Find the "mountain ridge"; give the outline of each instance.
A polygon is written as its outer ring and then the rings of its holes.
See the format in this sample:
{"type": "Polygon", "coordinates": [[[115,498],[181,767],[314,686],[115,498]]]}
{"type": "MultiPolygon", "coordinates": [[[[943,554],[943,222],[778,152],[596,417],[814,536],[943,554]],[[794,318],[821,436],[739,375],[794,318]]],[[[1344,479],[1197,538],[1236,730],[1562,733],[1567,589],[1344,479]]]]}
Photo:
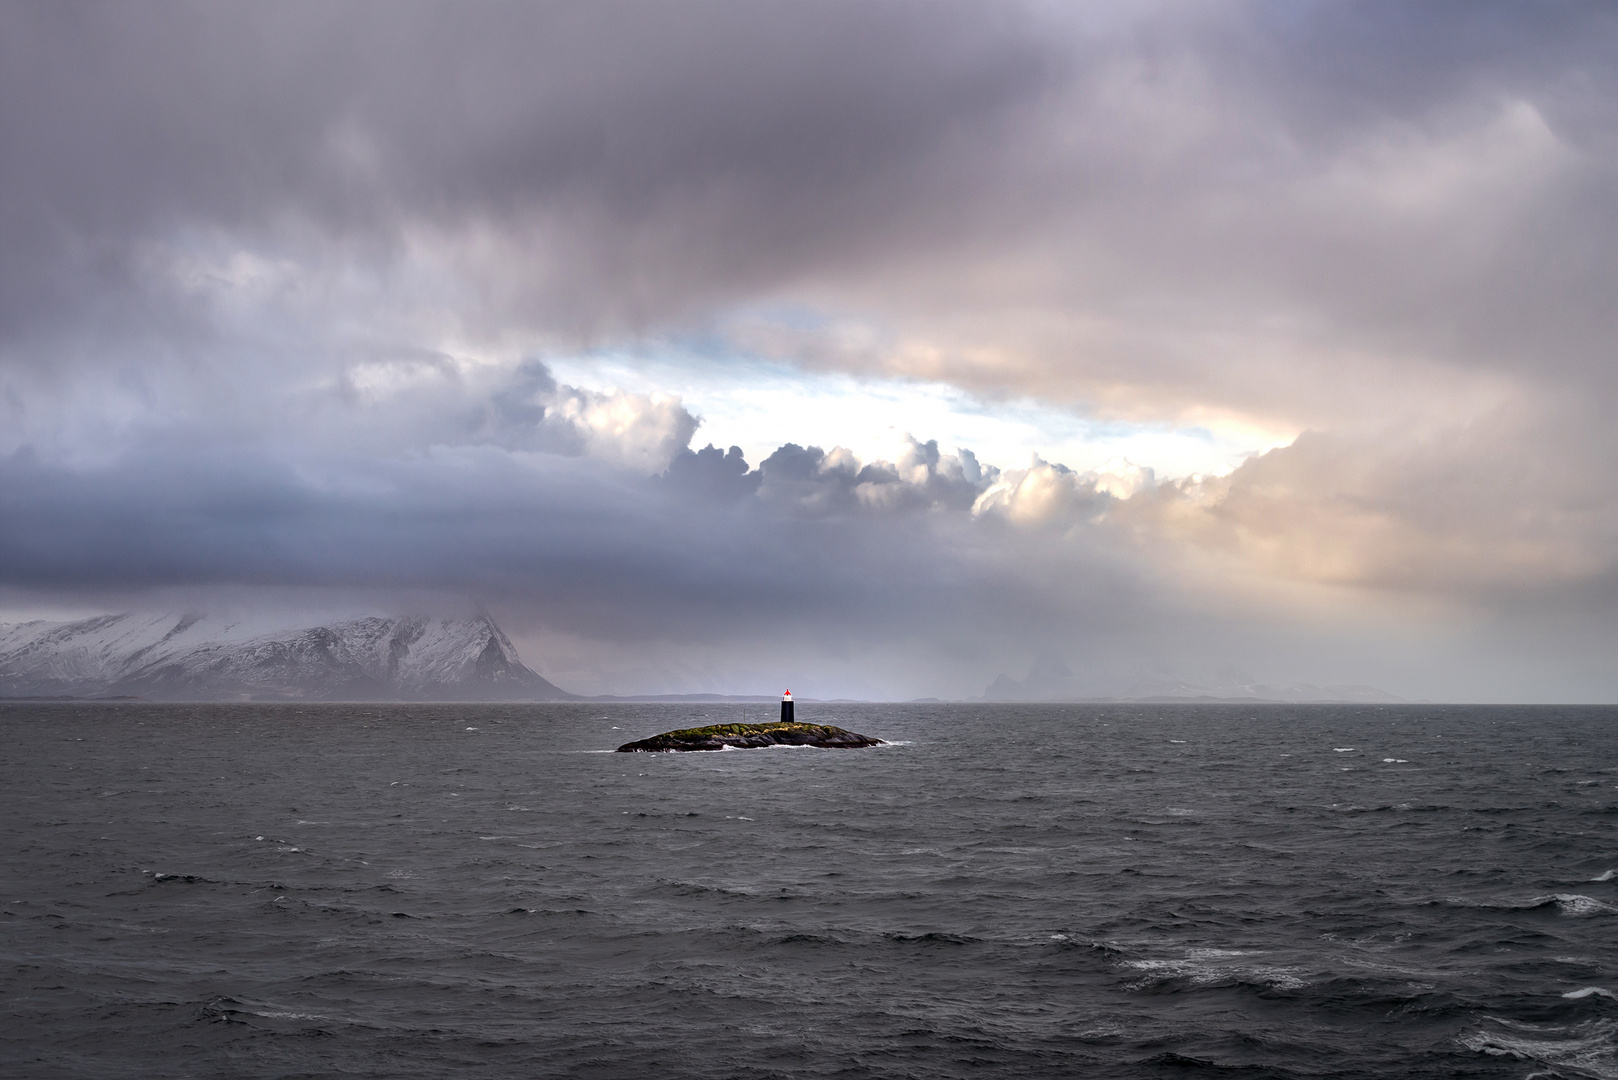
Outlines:
{"type": "Polygon", "coordinates": [[[285,700],[366,701],[578,700],[527,667],[506,635],[486,613],[466,618],[368,616],[315,625],[277,626],[209,615],[123,613],[61,623],[40,621],[0,625],[0,697],[138,697],[158,701],[285,700]]]}

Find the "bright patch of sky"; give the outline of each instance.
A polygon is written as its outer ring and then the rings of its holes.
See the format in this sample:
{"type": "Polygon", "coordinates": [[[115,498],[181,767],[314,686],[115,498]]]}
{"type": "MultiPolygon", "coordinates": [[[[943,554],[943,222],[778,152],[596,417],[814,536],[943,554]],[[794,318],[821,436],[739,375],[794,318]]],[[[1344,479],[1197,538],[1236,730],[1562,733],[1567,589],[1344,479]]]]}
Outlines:
{"type": "Polygon", "coordinates": [[[1123,461],[1151,469],[1160,478],[1226,474],[1252,455],[1292,441],[1243,429],[1229,430],[1096,420],[1031,398],[987,401],[950,384],[920,380],[859,378],[843,373],[805,371],[784,363],[744,358],[715,359],[672,351],[653,355],[619,352],[546,360],[559,382],[594,390],[673,394],[702,422],[692,445],[739,446],[754,465],[783,443],[848,448],[863,460],[893,459],[904,435],[937,440],[943,450],[969,449],[981,462],[1005,468],[1024,468],[1035,455],[1082,472],[1123,461]]]}

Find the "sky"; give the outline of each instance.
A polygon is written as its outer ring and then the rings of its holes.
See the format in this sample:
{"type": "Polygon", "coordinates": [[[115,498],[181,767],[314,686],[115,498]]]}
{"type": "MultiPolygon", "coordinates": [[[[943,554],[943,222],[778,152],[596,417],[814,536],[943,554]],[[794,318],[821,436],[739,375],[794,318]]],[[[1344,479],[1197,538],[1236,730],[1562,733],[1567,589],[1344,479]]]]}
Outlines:
{"type": "Polygon", "coordinates": [[[1618,8],[1604,4],[826,2],[94,4],[54,1],[0,6],[0,622],[140,609],[419,612],[480,604],[502,624],[533,668],[574,693],[795,692],[807,697],[970,697],[1046,658],[1088,679],[1235,669],[1262,683],[1371,684],[1403,697],[1463,701],[1618,701],[1618,8]]]}

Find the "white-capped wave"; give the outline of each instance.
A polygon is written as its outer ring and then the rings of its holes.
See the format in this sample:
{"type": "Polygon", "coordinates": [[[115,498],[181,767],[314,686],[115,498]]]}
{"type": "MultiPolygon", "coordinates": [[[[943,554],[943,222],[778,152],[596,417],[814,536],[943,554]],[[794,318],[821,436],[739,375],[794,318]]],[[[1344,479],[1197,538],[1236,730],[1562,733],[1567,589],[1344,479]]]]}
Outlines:
{"type": "Polygon", "coordinates": [[[1480,1031],[1461,1036],[1459,1042],[1468,1049],[1493,1056],[1533,1061],[1600,1080],[1618,1080],[1618,1041],[1614,1037],[1618,1025],[1607,1019],[1566,1026],[1536,1025],[1491,1018],[1494,1024],[1506,1030],[1480,1031]]]}
{"type": "Polygon", "coordinates": [[[1618,914],[1618,908],[1581,894],[1560,893],[1537,896],[1527,900],[1478,900],[1453,897],[1445,898],[1444,902],[1466,908],[1491,908],[1520,911],[1554,907],[1559,914],[1566,916],[1586,916],[1618,914]]]}
{"type": "Polygon", "coordinates": [[[1334,752],[1356,752],[1356,748],[1352,747],[1334,747],[1334,752]]]}
{"type": "Polygon", "coordinates": [[[1308,985],[1300,969],[1245,963],[1241,958],[1259,955],[1247,950],[1208,948],[1187,949],[1184,959],[1144,959],[1124,961],[1123,966],[1142,973],[1143,977],[1129,984],[1130,989],[1141,990],[1170,979],[1184,979],[1194,986],[1204,986],[1232,982],[1258,983],[1275,990],[1298,990],[1308,985]]]}
{"type": "Polygon", "coordinates": [[[1594,882],[1605,882],[1613,880],[1618,871],[1610,869],[1591,879],[1594,882]]]}
{"type": "Polygon", "coordinates": [[[1390,757],[1382,759],[1384,763],[1408,763],[1408,759],[1401,759],[1390,757]]]}
{"type": "Polygon", "coordinates": [[[1611,999],[1618,999],[1618,995],[1607,989],[1600,987],[1591,986],[1565,993],[1561,995],[1564,999],[1578,1000],[1594,996],[1599,996],[1611,999]]]}
{"type": "Polygon", "coordinates": [[[1572,916],[1588,916],[1608,914],[1618,914],[1618,909],[1593,898],[1579,894],[1554,894],[1553,896],[1539,898],[1537,902],[1541,903],[1547,900],[1553,900],[1561,914],[1572,916]]]}
{"type": "Polygon", "coordinates": [[[247,1010],[250,1014],[269,1019],[305,1020],[314,1021],[332,1021],[347,1022],[334,1017],[324,1015],[280,1010],[247,1010]]]}

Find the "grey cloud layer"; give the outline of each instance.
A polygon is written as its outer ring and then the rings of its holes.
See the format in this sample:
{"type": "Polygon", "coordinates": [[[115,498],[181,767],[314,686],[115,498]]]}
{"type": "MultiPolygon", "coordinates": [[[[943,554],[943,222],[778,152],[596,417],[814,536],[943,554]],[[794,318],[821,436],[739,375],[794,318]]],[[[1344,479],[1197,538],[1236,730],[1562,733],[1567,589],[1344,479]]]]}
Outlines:
{"type": "Polygon", "coordinates": [[[236,229],[257,239],[301,221],[356,246],[358,257],[387,263],[408,223],[455,229],[522,226],[565,256],[565,274],[550,275],[549,252],[529,252],[528,289],[515,305],[580,333],[607,322],[649,319],[727,294],[741,281],[798,272],[804,257],[838,250],[900,204],[934,146],[1008,109],[1038,81],[1048,53],[1016,13],[966,6],[651,4],[486,4],[464,11],[428,4],[278,5],[275,9],[174,4],[98,9],[50,4],[8,7],[1,130],[6,141],[6,327],[13,329],[57,305],[78,308],[81,287],[138,276],[139,245],[186,229],[236,229]]]}
{"type": "Polygon", "coordinates": [[[909,288],[972,304],[986,320],[1004,305],[1106,314],[1142,302],[1214,330],[1211,307],[1258,315],[1312,315],[1361,334],[1413,337],[1426,351],[1521,355],[1555,365],[1613,327],[1600,301],[1613,273],[1613,15],[1599,6],[1474,8],[1464,14],[1391,5],[1096,8],[1074,19],[1012,5],[690,4],[480,5],[465,13],[434,5],[18,5],[7,8],[0,130],[6,139],[2,326],[13,332],[52,314],[82,318],[85,286],[142,286],[150,244],[197,243],[213,229],[274,249],[350,261],[384,274],[427,229],[450,249],[438,254],[480,285],[469,306],[577,335],[707,317],[711,308],[805,284],[899,306],[909,288]]]}
{"type": "Polygon", "coordinates": [[[817,337],[787,345],[787,354],[857,367],[944,375],[991,391],[1023,389],[1152,416],[1198,403],[1327,423],[1375,403],[1342,369],[1369,367],[1459,394],[1473,369],[1557,373],[1610,394],[1617,222],[1613,14],[1597,5],[1422,10],[1393,5],[1092,8],[1078,17],[1009,5],[827,5],[480,5],[469,13],[434,5],[120,6],[27,5],[8,8],[0,92],[4,249],[0,254],[0,325],[12,364],[46,352],[27,331],[64,326],[207,336],[206,293],[171,294],[176,259],[208,278],[239,248],[297,263],[319,290],[371,276],[382,290],[451,306],[458,318],[488,334],[513,325],[568,343],[704,323],[732,308],[794,295],[872,317],[883,347],[851,353],[817,337]]]}

